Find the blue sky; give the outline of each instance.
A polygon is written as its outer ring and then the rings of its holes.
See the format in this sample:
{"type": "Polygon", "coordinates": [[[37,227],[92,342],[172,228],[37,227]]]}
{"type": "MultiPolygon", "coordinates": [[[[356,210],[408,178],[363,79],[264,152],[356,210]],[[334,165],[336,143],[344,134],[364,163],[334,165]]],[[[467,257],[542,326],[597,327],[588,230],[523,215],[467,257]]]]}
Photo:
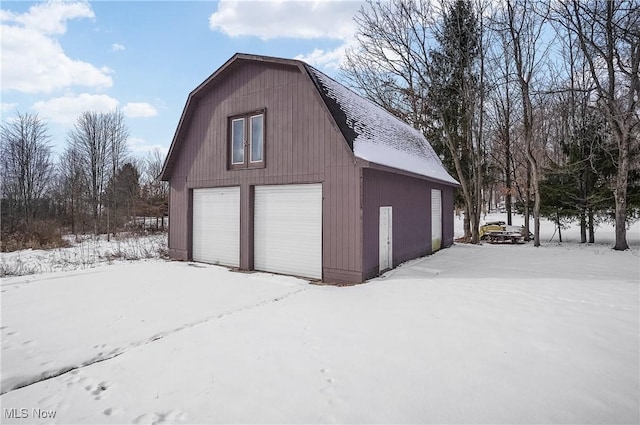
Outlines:
{"type": "Polygon", "coordinates": [[[15,111],[36,113],[48,123],[55,153],[64,150],[66,136],[78,115],[85,110],[107,111],[117,107],[124,113],[131,133],[129,144],[132,155],[142,155],[155,148],[167,151],[189,92],[204,80],[236,52],[301,59],[334,76],[345,49],[352,43],[355,26],[353,18],[362,4],[356,1],[221,1],[217,2],[203,1],[69,1],[23,2],[3,1],[1,7],[1,109],[3,122],[15,116],[15,111]]]}

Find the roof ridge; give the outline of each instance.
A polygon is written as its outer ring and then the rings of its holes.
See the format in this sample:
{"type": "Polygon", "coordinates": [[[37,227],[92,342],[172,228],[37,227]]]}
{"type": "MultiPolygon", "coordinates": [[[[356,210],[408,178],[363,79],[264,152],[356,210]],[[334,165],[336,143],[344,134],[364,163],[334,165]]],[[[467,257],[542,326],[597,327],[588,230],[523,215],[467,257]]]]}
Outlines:
{"type": "MultiPolygon", "coordinates": [[[[304,65],[308,72],[311,70],[324,76],[332,81],[336,84],[341,86],[356,96],[367,102],[381,111],[399,123],[405,126],[409,129],[416,132],[424,137],[421,131],[405,121],[393,114],[383,107],[379,105],[370,99],[364,96],[353,89],[319,70],[303,61],[299,61],[304,65]]],[[[314,78],[314,82],[317,86],[317,83],[314,78]]]]}

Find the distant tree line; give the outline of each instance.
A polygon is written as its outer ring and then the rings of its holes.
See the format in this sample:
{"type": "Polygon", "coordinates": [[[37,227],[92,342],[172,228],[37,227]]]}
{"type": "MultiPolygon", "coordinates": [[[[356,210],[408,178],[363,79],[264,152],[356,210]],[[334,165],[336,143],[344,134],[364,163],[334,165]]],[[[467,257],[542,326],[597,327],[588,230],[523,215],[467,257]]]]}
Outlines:
{"type": "Polygon", "coordinates": [[[539,219],[546,216],[556,222],[560,231],[569,222],[580,223],[582,242],[594,242],[597,223],[606,220],[615,223],[617,251],[627,249],[626,225],[640,216],[640,0],[441,0],[392,0],[385,2],[369,0],[355,18],[358,28],[355,45],[349,50],[341,70],[342,79],[377,104],[422,131],[461,185],[456,203],[465,211],[465,239],[477,243],[481,214],[499,206],[506,211],[509,225],[514,211],[524,213],[527,232],[533,216],[534,245],[540,245],[539,219]]]}
{"type": "Polygon", "coordinates": [[[121,111],[102,113],[87,111],[80,115],[68,135],[63,153],[55,159],[46,122],[34,114],[16,112],[15,116],[5,122],[0,129],[0,176],[1,180],[0,219],[3,250],[17,249],[25,247],[47,247],[64,241],[59,237],[63,234],[106,234],[108,238],[120,231],[133,229],[138,226],[164,228],[167,211],[168,185],[158,180],[165,157],[156,149],[142,158],[132,157],[127,147],[129,131],[121,111]]]}

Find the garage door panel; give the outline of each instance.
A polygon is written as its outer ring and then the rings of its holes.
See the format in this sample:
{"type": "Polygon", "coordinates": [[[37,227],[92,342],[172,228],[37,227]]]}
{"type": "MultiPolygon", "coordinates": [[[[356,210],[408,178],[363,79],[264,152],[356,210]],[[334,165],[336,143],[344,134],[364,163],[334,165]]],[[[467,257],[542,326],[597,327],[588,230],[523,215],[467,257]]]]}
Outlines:
{"type": "Polygon", "coordinates": [[[255,191],[254,236],[254,269],[259,270],[298,275],[322,279],[322,184],[303,184],[296,185],[256,186],[255,191]]]}
{"type": "Polygon", "coordinates": [[[193,243],[192,256],[195,261],[238,267],[239,263],[240,219],[240,192],[239,187],[227,187],[223,188],[216,188],[194,189],[193,194],[193,243]]]}
{"type": "Polygon", "coordinates": [[[442,196],[440,190],[432,189],[432,194],[431,198],[432,206],[432,221],[431,225],[432,235],[432,253],[440,249],[441,249],[442,239],[442,202],[441,200],[442,196]]]}

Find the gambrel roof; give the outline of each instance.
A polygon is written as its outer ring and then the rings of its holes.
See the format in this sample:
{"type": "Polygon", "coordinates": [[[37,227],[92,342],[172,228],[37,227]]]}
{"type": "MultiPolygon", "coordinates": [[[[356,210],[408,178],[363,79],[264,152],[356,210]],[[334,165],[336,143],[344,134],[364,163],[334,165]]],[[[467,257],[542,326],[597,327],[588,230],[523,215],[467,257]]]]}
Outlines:
{"type": "Polygon", "coordinates": [[[235,63],[243,61],[259,61],[290,65],[299,68],[301,72],[307,75],[319,94],[332,118],[355,156],[367,162],[419,175],[451,185],[458,185],[457,181],[448,174],[441,161],[422,133],[367,99],[362,97],[311,66],[301,61],[244,54],[236,54],[190,94],[171,145],[162,173],[162,180],[168,180],[176,155],[179,143],[190,120],[198,98],[211,87],[215,85],[216,78],[225,71],[230,71],[235,63]]]}

